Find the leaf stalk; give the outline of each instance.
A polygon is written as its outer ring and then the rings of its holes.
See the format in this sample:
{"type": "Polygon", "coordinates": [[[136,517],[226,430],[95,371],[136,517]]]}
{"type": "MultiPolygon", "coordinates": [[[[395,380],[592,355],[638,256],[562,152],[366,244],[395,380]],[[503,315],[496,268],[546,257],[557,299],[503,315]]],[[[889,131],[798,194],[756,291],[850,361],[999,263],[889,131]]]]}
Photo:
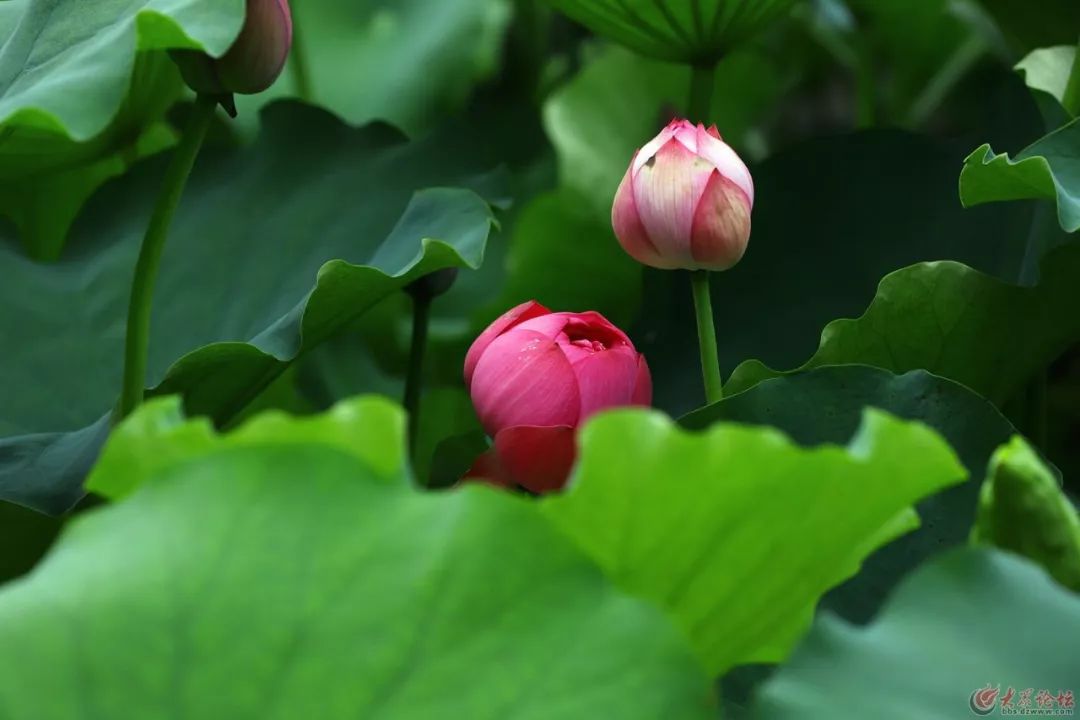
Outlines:
{"type": "Polygon", "coordinates": [[[142,403],[146,384],[147,362],[154,289],[163,251],[171,223],[212,120],[220,98],[201,93],[197,98],[166,172],[140,251],[135,269],[128,309],[121,397],[118,412],[118,420],[126,417],[142,403]]]}

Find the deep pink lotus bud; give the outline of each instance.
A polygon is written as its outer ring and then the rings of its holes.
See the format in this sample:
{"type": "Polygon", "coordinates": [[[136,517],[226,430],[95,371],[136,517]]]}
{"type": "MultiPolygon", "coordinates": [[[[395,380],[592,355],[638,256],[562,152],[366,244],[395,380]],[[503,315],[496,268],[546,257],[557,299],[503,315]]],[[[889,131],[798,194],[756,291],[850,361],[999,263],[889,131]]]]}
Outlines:
{"type": "Polygon", "coordinates": [[[221,58],[215,59],[201,52],[181,50],[172,52],[172,56],[179,66],[186,83],[197,92],[218,95],[233,93],[254,94],[268,89],[277,79],[284,67],[292,44],[292,23],[290,9],[287,0],[247,0],[245,22],[235,42],[221,58]]]}
{"type": "Polygon", "coordinates": [[[494,440],[494,448],[477,463],[470,475],[485,475],[492,481],[520,485],[538,493],[559,488],[565,481],[574,457],[573,431],[590,416],[608,407],[651,404],[652,388],[648,365],[623,332],[597,313],[553,312],[531,300],[514,308],[492,323],[469,348],[465,363],[465,381],[483,427],[494,440]]]}
{"type": "Polygon", "coordinates": [[[695,126],[687,120],[675,120],[635,154],[615,196],[612,213],[613,230],[626,252],[643,264],[663,269],[690,269],[725,270],[735,265],[744,254],[750,235],[754,188],[749,170],[732,148],[723,142],[715,127],[695,126]]]}

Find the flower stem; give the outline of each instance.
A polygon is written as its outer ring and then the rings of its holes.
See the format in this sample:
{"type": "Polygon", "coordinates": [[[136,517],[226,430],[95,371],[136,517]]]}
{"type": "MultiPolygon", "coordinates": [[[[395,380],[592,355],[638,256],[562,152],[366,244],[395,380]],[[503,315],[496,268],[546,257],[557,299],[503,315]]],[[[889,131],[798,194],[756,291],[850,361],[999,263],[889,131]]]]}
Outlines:
{"type": "Polygon", "coordinates": [[[296,1],[292,2],[292,43],[289,55],[289,60],[296,90],[297,97],[306,102],[312,102],[312,94],[311,77],[307,53],[306,34],[302,32],[301,22],[297,16],[296,1]]]}
{"type": "MultiPolygon", "coordinates": [[[[697,321],[697,326],[703,377],[707,402],[711,404],[720,401],[723,397],[715,328],[710,295],[709,272],[704,270],[691,271],[691,282],[697,321]]],[[[691,122],[709,124],[716,65],[693,65],[691,79],[688,112],[691,122]]]]}
{"type": "Polygon", "coordinates": [[[1064,94],[1062,99],[1062,103],[1068,113],[1074,117],[1080,117],[1080,42],[1078,42],[1074,59],[1064,94]]]}
{"type": "Polygon", "coordinates": [[[216,97],[200,94],[197,98],[177,147],[170,162],[138,256],[128,308],[122,390],[119,413],[121,419],[127,416],[142,402],[145,385],[153,292],[163,250],[171,222],[202,144],[213,118],[218,101],[216,97]]]}
{"type": "Polygon", "coordinates": [[[410,453],[414,452],[419,429],[420,407],[424,361],[428,335],[432,297],[429,293],[419,292],[411,294],[413,299],[413,321],[410,354],[404,393],[404,404],[408,417],[408,438],[410,453]]]}
{"type": "Polygon", "coordinates": [[[692,67],[689,102],[687,110],[689,120],[694,123],[703,123],[708,126],[711,112],[711,104],[714,85],[716,67],[714,63],[709,65],[696,65],[692,67]]]}
{"type": "Polygon", "coordinates": [[[716,337],[710,293],[709,272],[705,270],[691,271],[691,279],[696,316],[702,370],[706,396],[709,405],[718,402],[723,399],[722,380],[720,370],[716,337]]]}

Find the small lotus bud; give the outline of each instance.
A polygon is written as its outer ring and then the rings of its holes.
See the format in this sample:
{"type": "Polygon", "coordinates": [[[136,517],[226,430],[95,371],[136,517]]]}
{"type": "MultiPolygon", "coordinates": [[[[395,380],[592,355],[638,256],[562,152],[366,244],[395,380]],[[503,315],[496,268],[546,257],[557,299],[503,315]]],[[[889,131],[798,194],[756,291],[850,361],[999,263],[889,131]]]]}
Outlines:
{"type": "Polygon", "coordinates": [[[278,77],[284,67],[292,42],[292,23],[290,10],[287,0],[247,0],[245,22],[237,39],[222,57],[215,59],[202,52],[186,50],[173,51],[171,55],[179,67],[186,83],[197,92],[216,95],[260,93],[270,87],[278,77]]]}
{"type": "Polygon", "coordinates": [[[635,154],[616,194],[612,212],[613,228],[620,243],[627,253],[643,264],[663,269],[725,270],[735,265],[744,255],[750,235],[754,188],[749,170],[738,156],[721,138],[715,127],[696,126],[685,120],[675,120],[635,154]]]}
{"type": "Polygon", "coordinates": [[[575,458],[575,430],[595,413],[609,408],[651,404],[652,386],[648,365],[623,331],[596,312],[554,312],[533,301],[516,306],[492,323],[474,342],[465,357],[465,381],[482,426],[493,439],[494,447],[480,458],[468,475],[541,493],[563,487],[575,458]]]}

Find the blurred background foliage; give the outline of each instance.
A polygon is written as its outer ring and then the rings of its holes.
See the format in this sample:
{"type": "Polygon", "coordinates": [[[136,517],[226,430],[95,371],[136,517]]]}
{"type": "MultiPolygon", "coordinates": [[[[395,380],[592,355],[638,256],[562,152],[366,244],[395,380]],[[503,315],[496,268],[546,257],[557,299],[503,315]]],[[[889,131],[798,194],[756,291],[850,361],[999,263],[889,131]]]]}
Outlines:
{"type": "MultiPolygon", "coordinates": [[[[1074,0],[807,0],[725,54],[719,65],[710,120],[752,166],[758,192],[754,234],[744,263],[713,279],[723,367],[746,392],[708,410],[711,417],[779,427],[801,443],[847,442],[866,403],[930,423],[948,439],[974,478],[919,509],[934,521],[900,545],[880,551],[860,576],[825,601],[851,621],[866,622],[901,575],[941,547],[963,543],[973,520],[975,495],[993,448],[1017,429],[1036,439],[1073,494],[1080,489],[1080,328],[1076,326],[1078,245],[1062,227],[1052,194],[964,209],[955,188],[966,158],[983,144],[1014,155],[1070,121],[1059,79],[1075,56],[1080,7],[1074,0]],[[820,342],[828,363],[873,365],[888,371],[781,373],[811,361],[820,342]],[[873,307],[852,340],[828,346],[821,333],[832,320],[858,317],[873,307]],[[807,424],[806,416],[784,417],[777,407],[828,408],[830,422],[807,424]],[[1038,419],[1041,367],[1046,366],[1046,426],[1038,419]]],[[[490,204],[496,224],[479,269],[462,272],[453,290],[435,302],[416,475],[421,480],[468,462],[478,428],[460,376],[465,349],[482,327],[511,305],[532,298],[560,310],[596,309],[630,331],[654,370],[657,407],[677,417],[698,409],[702,398],[688,289],[679,274],[646,271],[623,255],[610,230],[610,200],[634,150],[685,107],[690,70],[607,41],[538,0],[292,0],[298,38],[288,69],[267,94],[241,100],[239,122],[215,126],[212,144],[235,159],[260,146],[268,159],[255,176],[215,163],[235,185],[250,182],[261,202],[240,201],[207,170],[205,194],[222,213],[241,203],[255,217],[277,204],[267,235],[285,216],[311,267],[341,256],[358,261],[396,225],[387,189],[414,183],[469,187],[490,204]],[[384,174],[333,201],[346,209],[333,217],[310,200],[305,185],[353,179],[373,167],[384,174]]],[[[109,215],[112,198],[135,197],[174,140],[190,99],[151,30],[145,30],[115,105],[96,108],[78,132],[46,122],[7,122],[0,140],[0,233],[8,287],[31,293],[28,277],[63,290],[113,282],[122,301],[127,279],[93,237],[131,234],[135,226],[109,215]],[[81,276],[64,265],[91,256],[100,262],[81,276]]],[[[296,257],[260,251],[259,236],[195,208],[181,223],[177,248],[232,248],[225,258],[178,266],[176,284],[195,288],[189,295],[166,293],[169,342],[157,364],[162,372],[187,351],[214,340],[259,338],[275,316],[247,289],[285,283],[296,257]],[[242,295],[258,307],[225,321],[247,325],[231,335],[203,304],[235,302],[242,295]],[[255,263],[261,276],[246,283],[222,279],[222,296],[199,296],[198,277],[250,274],[255,263]]],[[[408,355],[412,305],[406,294],[389,286],[372,309],[304,350],[247,405],[222,422],[230,426],[262,408],[314,413],[349,395],[373,391],[400,398],[408,355]]],[[[112,397],[108,365],[56,341],[52,348],[72,374],[52,383],[35,353],[4,353],[4,435],[76,430],[108,407],[75,408],[64,398],[91,382],[90,398],[112,397]],[[55,405],[37,407],[43,385],[55,385],[55,405]],[[34,404],[32,422],[9,409],[34,404]]],[[[0,580],[20,576],[44,553],[62,521],[0,503],[4,555],[0,580]]],[[[43,311],[24,301],[0,323],[12,339],[23,324],[50,316],[58,329],[70,324],[71,295],[56,291],[43,311]]],[[[736,669],[724,693],[734,711],[763,672],[736,669]]],[[[0,3],[0,34],[13,38],[26,0],[0,3]]],[[[120,324],[80,325],[75,332],[116,339],[120,324]]],[[[993,177],[973,190],[976,202],[1004,197],[993,177]]],[[[0,445],[0,460],[21,461],[26,445],[0,445]]],[[[1051,179],[1080,185],[1077,170],[1054,166],[1051,179]]],[[[801,683],[806,661],[768,697],[801,683]]],[[[917,583],[948,584],[930,571],[917,583]]],[[[813,644],[801,657],[825,652],[813,644]]]]}
{"type": "MultiPolygon", "coordinates": [[[[952,193],[960,160],[985,142],[996,150],[1016,152],[1068,119],[1048,92],[1023,87],[1046,85],[1046,72],[1013,70],[1031,49],[1066,44],[1078,12],[1074,3],[1044,0],[1037,11],[1018,13],[1010,2],[964,0],[817,0],[795,4],[791,12],[727,54],[719,66],[711,116],[728,142],[752,163],[763,200],[755,216],[755,238],[745,263],[715,281],[724,371],[752,357],[779,369],[798,366],[810,357],[821,329],[836,317],[856,317],[869,305],[881,276],[920,261],[954,259],[1010,283],[1037,284],[1041,251],[1064,243],[1049,202],[1023,202],[963,210],[952,193]]],[[[596,36],[542,3],[529,0],[294,1],[298,43],[287,70],[268,94],[241,99],[239,123],[217,128],[213,143],[253,143],[265,107],[290,96],[324,107],[350,124],[386,120],[427,145],[430,161],[441,162],[444,152],[473,155],[475,168],[503,166],[498,234],[488,243],[482,268],[465,274],[435,306],[429,362],[431,405],[467,409],[459,376],[464,350],[480,328],[509,305],[531,298],[565,309],[594,308],[629,327],[655,367],[658,406],[678,415],[698,406],[699,382],[686,341],[692,317],[677,277],[643,270],[620,252],[608,225],[610,199],[632,152],[670,117],[683,111],[690,76],[686,67],[644,57],[596,36]]],[[[103,128],[80,142],[49,130],[13,127],[0,146],[0,211],[9,223],[6,237],[34,258],[59,258],[69,226],[96,188],[132,164],[169,146],[184,115],[181,85],[162,51],[139,51],[131,85],[119,110],[103,128]]],[[[394,294],[306,356],[253,407],[321,408],[346,395],[366,391],[399,394],[409,349],[410,303],[405,294],[394,294]]],[[[1080,358],[1055,344],[1051,378],[1048,454],[1063,470],[1078,469],[1080,358]]],[[[1025,400],[1013,392],[1003,403],[1012,420],[1023,427],[1025,400]]],[[[14,27],[22,0],[0,7],[0,26],[14,27]]],[[[476,429],[469,417],[443,428],[448,435],[476,429]]]]}

